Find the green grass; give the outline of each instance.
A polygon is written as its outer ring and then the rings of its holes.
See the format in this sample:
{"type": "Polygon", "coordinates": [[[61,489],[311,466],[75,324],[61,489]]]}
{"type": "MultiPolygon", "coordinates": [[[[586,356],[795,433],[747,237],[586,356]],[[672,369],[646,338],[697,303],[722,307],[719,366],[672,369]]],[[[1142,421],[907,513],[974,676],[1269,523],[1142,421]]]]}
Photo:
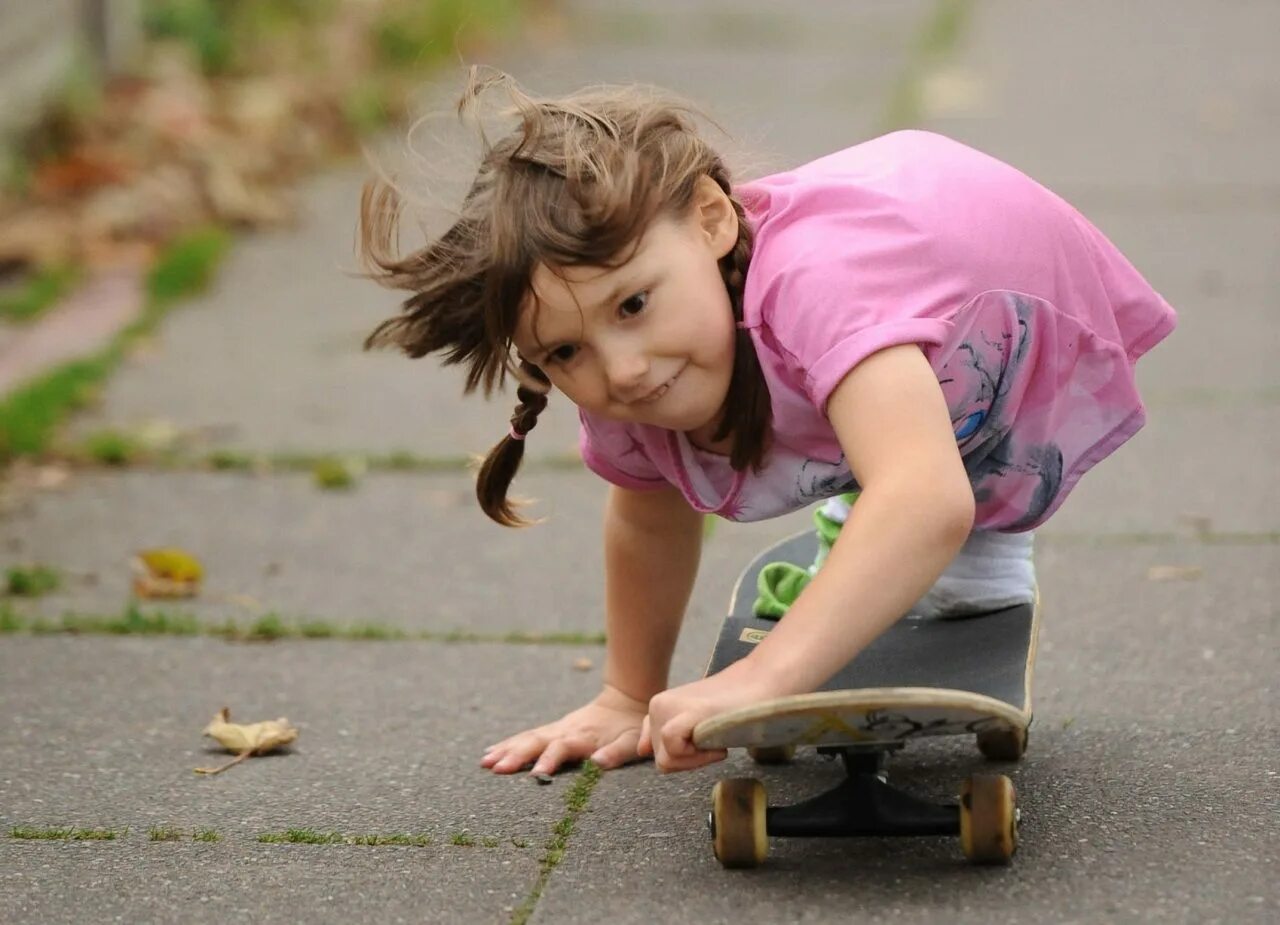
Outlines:
{"type": "Polygon", "coordinates": [[[400,845],[420,847],[425,847],[431,845],[431,837],[426,835],[390,834],[388,835],[359,835],[351,837],[351,843],[358,845],[380,846],[385,845],[400,845]]]}
{"type": "Polygon", "coordinates": [[[38,564],[26,567],[15,566],[7,569],[5,587],[7,595],[21,597],[39,597],[57,590],[61,583],[60,574],[52,568],[38,564]]]}
{"type": "Polygon", "coordinates": [[[159,841],[163,842],[178,841],[183,838],[183,833],[178,829],[171,827],[151,827],[148,834],[150,841],[159,841]]]}
{"type": "Polygon", "coordinates": [[[341,844],[345,842],[345,837],[338,832],[323,833],[309,829],[289,829],[284,832],[278,833],[264,833],[257,836],[257,841],[261,843],[278,844],[341,844]]]}
{"type": "Polygon", "coordinates": [[[127,829],[122,832],[108,829],[47,828],[40,829],[29,827],[13,827],[10,831],[10,836],[16,839],[31,840],[60,840],[64,841],[77,840],[114,840],[119,836],[127,834],[127,829]]]}
{"type": "Polygon", "coordinates": [[[299,844],[322,845],[338,844],[372,846],[400,845],[405,846],[425,847],[431,844],[431,836],[400,833],[394,834],[375,834],[349,835],[336,832],[320,832],[312,829],[295,828],[277,833],[264,833],[257,836],[257,842],[272,844],[299,844]]]}
{"type": "Polygon", "coordinates": [[[220,841],[221,836],[216,830],[208,829],[198,829],[191,834],[194,841],[211,843],[220,841]]]}
{"type": "Polygon", "coordinates": [[[138,338],[152,331],[177,300],[199,290],[209,281],[230,240],[227,233],[219,229],[201,229],[178,238],[162,252],[147,280],[147,303],[139,320],[118,334],[109,345],[95,355],[65,364],[16,389],[0,402],[0,464],[17,456],[42,454],[47,450],[57,428],[71,412],[83,407],[95,398],[98,390],[138,338]]]}
{"type": "Polygon", "coordinates": [[[598,766],[587,760],[565,798],[566,812],[555,825],[545,848],[539,877],[530,893],[513,915],[510,925],[525,925],[532,914],[541,895],[554,870],[561,862],[578,817],[585,808],[602,772],[598,766]]]}
{"type": "Polygon", "coordinates": [[[140,459],[143,453],[143,448],[140,442],[130,434],[112,430],[105,430],[93,434],[85,439],[84,450],[89,459],[106,466],[119,467],[126,466],[140,459]]]}
{"type": "Polygon", "coordinates": [[[72,266],[51,266],[38,269],[20,285],[0,291],[0,320],[22,323],[34,320],[64,296],[80,278],[80,271],[72,266]]]}
{"type": "Polygon", "coordinates": [[[313,478],[317,487],[323,490],[340,491],[352,489],[356,482],[355,466],[348,461],[331,458],[317,460],[313,468],[313,478]]]}
{"type": "Polygon", "coordinates": [[[237,641],[269,641],[285,639],[334,639],[356,641],[391,641],[402,640],[447,643],[500,643],[530,645],[601,646],[606,641],[602,633],[553,632],[533,633],[522,631],[489,634],[458,630],[413,632],[395,626],[373,622],[362,622],[345,625],[310,619],[290,620],[277,613],[268,613],[245,625],[232,619],[203,623],[192,614],[128,604],[120,614],[90,614],[67,612],[56,620],[44,616],[25,617],[8,603],[0,602],[0,634],[79,635],[205,636],[237,641]]]}

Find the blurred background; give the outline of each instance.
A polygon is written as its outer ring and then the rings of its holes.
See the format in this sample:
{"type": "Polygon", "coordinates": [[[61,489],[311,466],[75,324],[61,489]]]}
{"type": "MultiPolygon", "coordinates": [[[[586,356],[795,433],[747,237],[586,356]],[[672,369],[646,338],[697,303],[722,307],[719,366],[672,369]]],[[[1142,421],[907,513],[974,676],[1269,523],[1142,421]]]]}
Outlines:
{"type": "MultiPolygon", "coordinates": [[[[530,440],[516,492],[537,499],[538,539],[492,526],[473,504],[470,464],[505,432],[513,397],[463,398],[459,371],[360,348],[365,335],[405,297],[362,280],[355,245],[360,187],[377,171],[395,178],[409,204],[401,244],[412,248],[443,225],[472,175],[477,135],[454,112],[468,62],[497,65],[537,94],[608,82],[654,82],[694,100],[714,122],[706,128],[741,178],[774,171],[909,125],[944,132],[1014,164],[1066,197],[1104,230],[1181,313],[1180,330],[1139,369],[1152,424],[1082,484],[1045,535],[1182,539],[1243,535],[1275,552],[1276,366],[1280,208],[1275,155],[1280,101],[1270,46],[1276,6],[1240,0],[1221,13],[1198,4],[1023,4],[993,0],[866,0],[781,11],[768,2],[549,0],[7,0],[0,8],[0,181],[0,551],[11,576],[0,610],[12,628],[108,625],[129,629],[232,625],[242,634],[354,633],[357,622],[382,632],[568,632],[599,640],[600,582],[567,579],[567,562],[598,575],[601,486],[577,460],[575,410],[554,397],[530,440]],[[138,593],[139,551],[173,548],[184,555],[155,560],[178,574],[183,610],[153,613],[138,593]],[[513,614],[503,602],[516,587],[559,602],[539,615],[513,614]],[[447,604],[423,606],[424,584],[445,583],[447,604]]],[[[715,615],[732,576],[760,543],[805,525],[804,513],[768,524],[720,526],[693,607],[715,615]]]]}

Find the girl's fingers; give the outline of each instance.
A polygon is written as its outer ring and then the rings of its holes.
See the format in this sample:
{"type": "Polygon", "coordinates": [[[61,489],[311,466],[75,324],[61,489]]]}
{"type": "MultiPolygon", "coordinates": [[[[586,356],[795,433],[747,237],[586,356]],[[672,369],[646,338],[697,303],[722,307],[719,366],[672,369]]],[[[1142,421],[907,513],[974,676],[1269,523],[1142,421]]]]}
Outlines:
{"type": "Polygon", "coordinates": [[[589,753],[593,743],[576,737],[555,739],[545,748],[532,769],[530,774],[553,774],[564,762],[579,759],[589,753]]]}
{"type": "Polygon", "coordinates": [[[531,734],[525,737],[518,738],[491,766],[496,773],[506,774],[513,773],[520,770],[538,758],[546,748],[547,740],[544,736],[531,734]]]}
{"type": "Polygon", "coordinates": [[[604,769],[615,768],[635,759],[639,756],[638,744],[639,734],[638,730],[630,729],[621,734],[612,742],[596,750],[591,756],[591,760],[604,769]]]}
{"type": "Polygon", "coordinates": [[[727,756],[727,750],[722,750],[697,751],[692,755],[658,767],[659,773],[666,773],[693,770],[718,761],[724,760],[727,756]]]}
{"type": "Polygon", "coordinates": [[[651,736],[651,730],[650,719],[647,714],[642,721],[640,733],[636,748],[637,755],[641,757],[649,757],[654,754],[651,736]]]}
{"type": "Polygon", "coordinates": [[[689,714],[679,714],[666,722],[658,733],[664,757],[669,764],[677,762],[697,753],[692,741],[693,722],[689,714]]]}
{"type": "Polygon", "coordinates": [[[724,759],[727,755],[727,749],[700,750],[695,747],[692,738],[697,717],[692,714],[680,714],[667,721],[660,730],[655,747],[655,760],[659,771],[664,773],[694,769],[724,759]]]}

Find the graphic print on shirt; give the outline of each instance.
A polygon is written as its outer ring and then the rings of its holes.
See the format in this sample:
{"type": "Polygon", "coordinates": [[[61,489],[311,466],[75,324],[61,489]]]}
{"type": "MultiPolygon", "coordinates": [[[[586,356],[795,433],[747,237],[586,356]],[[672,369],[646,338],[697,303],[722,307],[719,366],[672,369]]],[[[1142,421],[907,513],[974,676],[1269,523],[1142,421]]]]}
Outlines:
{"type": "Polygon", "coordinates": [[[939,381],[947,401],[956,438],[977,503],[982,504],[1001,492],[997,481],[1014,473],[1031,477],[1034,485],[1025,501],[1025,512],[1007,529],[1035,523],[1050,507],[1062,484],[1063,454],[1054,442],[1037,443],[1018,438],[1014,428],[1027,380],[1025,364],[1033,352],[1035,334],[1033,305],[1014,293],[998,293],[997,311],[991,311],[991,302],[981,298],[970,307],[975,315],[971,329],[939,371],[939,381]]]}
{"type": "Polygon", "coordinates": [[[830,463],[812,458],[804,460],[796,475],[794,495],[799,506],[805,506],[811,503],[849,492],[858,490],[858,485],[850,473],[843,452],[836,463],[830,463]]]}

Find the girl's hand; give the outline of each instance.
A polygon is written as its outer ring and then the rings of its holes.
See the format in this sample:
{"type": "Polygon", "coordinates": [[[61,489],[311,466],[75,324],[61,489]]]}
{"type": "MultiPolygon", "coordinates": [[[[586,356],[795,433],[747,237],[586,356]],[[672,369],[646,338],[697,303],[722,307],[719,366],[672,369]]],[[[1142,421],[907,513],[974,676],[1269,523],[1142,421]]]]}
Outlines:
{"type": "Polygon", "coordinates": [[[489,747],[481,761],[481,766],[500,774],[514,773],[534,762],[531,774],[551,774],[564,764],[589,758],[603,769],[615,768],[639,758],[637,747],[647,707],[644,702],[633,699],[606,684],[604,690],[590,703],[555,722],[520,733],[489,747]]]}
{"type": "Polygon", "coordinates": [[[778,696],[781,692],[772,690],[754,671],[749,659],[744,659],[710,677],[656,694],[650,701],[638,749],[640,755],[653,755],[658,770],[663,773],[694,769],[724,759],[727,753],[726,749],[700,750],[693,745],[693,732],[698,723],[712,716],[778,696]]]}

